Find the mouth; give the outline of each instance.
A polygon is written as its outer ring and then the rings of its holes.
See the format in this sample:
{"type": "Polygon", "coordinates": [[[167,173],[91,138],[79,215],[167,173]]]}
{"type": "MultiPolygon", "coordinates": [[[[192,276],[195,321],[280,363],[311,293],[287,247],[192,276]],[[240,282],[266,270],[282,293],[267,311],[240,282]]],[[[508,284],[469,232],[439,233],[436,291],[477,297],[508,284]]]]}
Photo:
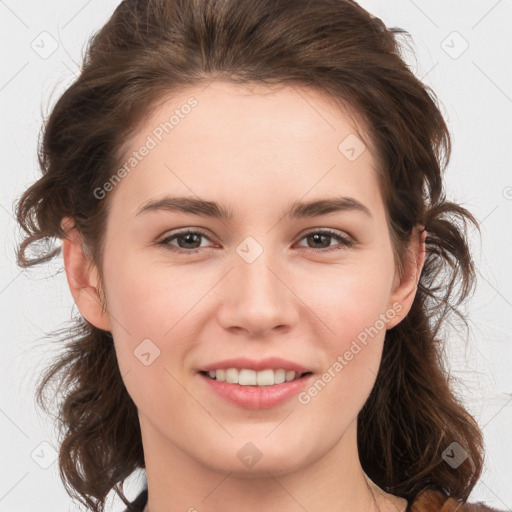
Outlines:
{"type": "Polygon", "coordinates": [[[306,388],[312,379],[313,371],[297,372],[280,368],[276,369],[266,369],[258,371],[245,368],[218,369],[202,370],[198,372],[200,378],[209,390],[223,399],[227,400],[230,404],[247,409],[270,409],[284,404],[306,388]]]}
{"type": "Polygon", "coordinates": [[[256,387],[254,388],[273,386],[279,385],[302,379],[312,374],[312,371],[298,372],[291,370],[286,370],[281,368],[275,369],[267,369],[259,371],[243,368],[229,368],[198,372],[210,380],[243,386],[256,387]]]}

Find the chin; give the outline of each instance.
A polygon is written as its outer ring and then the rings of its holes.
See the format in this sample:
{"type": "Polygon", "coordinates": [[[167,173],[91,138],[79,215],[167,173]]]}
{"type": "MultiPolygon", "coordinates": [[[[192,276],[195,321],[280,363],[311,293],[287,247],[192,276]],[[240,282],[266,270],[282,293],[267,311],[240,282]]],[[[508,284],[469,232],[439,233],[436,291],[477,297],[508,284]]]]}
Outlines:
{"type": "Polygon", "coordinates": [[[274,456],[266,459],[263,457],[251,467],[245,467],[237,460],[234,464],[232,460],[226,461],[226,464],[213,466],[204,460],[204,464],[217,473],[229,475],[236,478],[251,479],[257,479],[282,476],[295,472],[302,467],[301,462],[297,461],[294,463],[287,457],[278,458],[274,456]]]}
{"type": "Polygon", "coordinates": [[[285,443],[285,439],[268,440],[263,437],[252,436],[245,437],[243,442],[238,440],[228,446],[224,445],[221,453],[214,453],[219,450],[213,450],[207,460],[202,456],[202,463],[219,473],[229,473],[241,478],[268,478],[269,474],[273,476],[284,475],[295,472],[308,465],[313,454],[308,455],[304,443],[296,442],[285,443]],[[213,468],[211,462],[216,461],[213,468]]]}

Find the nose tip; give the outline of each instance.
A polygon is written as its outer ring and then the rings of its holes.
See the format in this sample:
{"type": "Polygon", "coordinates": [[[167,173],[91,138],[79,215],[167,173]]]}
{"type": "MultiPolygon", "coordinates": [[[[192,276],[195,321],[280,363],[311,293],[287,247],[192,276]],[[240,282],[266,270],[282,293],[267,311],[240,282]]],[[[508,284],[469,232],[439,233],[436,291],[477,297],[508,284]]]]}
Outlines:
{"type": "MultiPolygon", "coordinates": [[[[225,328],[237,328],[246,330],[253,336],[262,336],[271,331],[278,328],[282,329],[293,324],[295,316],[290,292],[277,271],[272,268],[263,252],[261,255],[249,263],[243,258],[235,266],[226,284],[229,288],[227,300],[223,301],[221,309],[221,321],[225,328]]],[[[249,252],[254,249],[248,241],[249,252]]]]}

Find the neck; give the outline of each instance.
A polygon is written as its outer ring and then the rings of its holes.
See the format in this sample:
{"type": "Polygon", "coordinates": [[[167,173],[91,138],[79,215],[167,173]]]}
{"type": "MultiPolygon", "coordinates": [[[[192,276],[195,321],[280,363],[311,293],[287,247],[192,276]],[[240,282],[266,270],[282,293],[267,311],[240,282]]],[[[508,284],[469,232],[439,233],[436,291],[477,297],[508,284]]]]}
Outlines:
{"type": "Polygon", "coordinates": [[[359,461],[357,450],[357,422],[351,424],[337,445],[318,459],[300,467],[275,470],[269,469],[245,474],[214,467],[207,467],[161,437],[160,433],[141,417],[141,428],[146,464],[146,472],[148,484],[148,505],[144,512],[167,512],[177,510],[199,510],[203,512],[235,512],[240,510],[257,511],[264,509],[285,512],[294,512],[300,509],[310,512],[336,512],[405,511],[405,500],[385,494],[366,478],[359,461]]]}

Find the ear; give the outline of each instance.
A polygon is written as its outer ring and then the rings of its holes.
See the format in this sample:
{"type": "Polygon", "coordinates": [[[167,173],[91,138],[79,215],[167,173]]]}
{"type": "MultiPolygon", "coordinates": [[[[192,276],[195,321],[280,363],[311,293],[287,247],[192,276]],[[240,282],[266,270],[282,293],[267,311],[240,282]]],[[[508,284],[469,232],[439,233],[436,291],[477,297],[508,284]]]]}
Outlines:
{"type": "Polygon", "coordinates": [[[395,271],[395,277],[388,307],[396,312],[395,316],[387,321],[386,328],[390,329],[398,324],[407,315],[411,308],[415,297],[420,276],[425,262],[426,252],[425,241],[427,234],[424,226],[418,225],[413,230],[410,243],[407,249],[406,257],[404,262],[403,275],[399,275],[398,271],[395,271]]]}
{"type": "Polygon", "coordinates": [[[90,257],[85,251],[83,242],[72,218],[66,216],[60,224],[66,235],[62,240],[62,252],[67,280],[71,293],[80,312],[85,319],[95,326],[103,330],[111,331],[111,323],[105,307],[105,301],[99,274],[90,257]]]}

